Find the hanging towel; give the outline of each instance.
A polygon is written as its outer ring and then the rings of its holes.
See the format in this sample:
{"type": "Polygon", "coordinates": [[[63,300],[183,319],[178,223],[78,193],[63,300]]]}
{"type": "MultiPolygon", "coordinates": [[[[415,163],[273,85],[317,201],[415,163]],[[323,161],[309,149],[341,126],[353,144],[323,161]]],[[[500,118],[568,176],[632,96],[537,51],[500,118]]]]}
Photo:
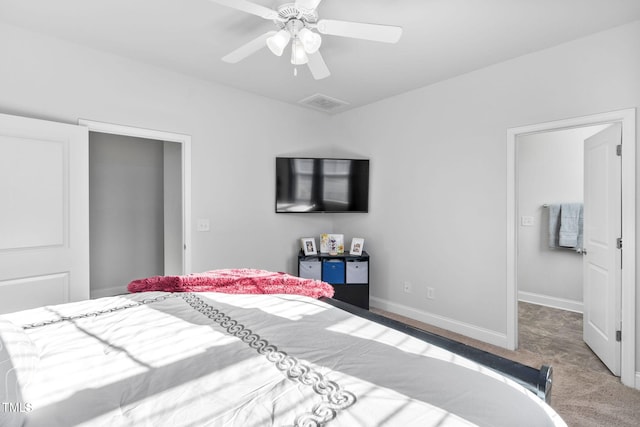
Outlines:
{"type": "Polygon", "coordinates": [[[548,240],[548,244],[550,248],[555,248],[559,247],[559,238],[560,220],[561,204],[552,204],[548,206],[549,219],[548,240]]]}
{"type": "Polygon", "coordinates": [[[558,243],[560,247],[573,248],[579,251],[581,250],[582,241],[583,211],[583,203],[562,203],[560,210],[560,225],[558,243]]]}
{"type": "Polygon", "coordinates": [[[584,208],[583,204],[580,204],[579,218],[577,243],[575,248],[576,252],[581,253],[583,252],[583,230],[584,218],[583,214],[584,212],[584,208]]]}

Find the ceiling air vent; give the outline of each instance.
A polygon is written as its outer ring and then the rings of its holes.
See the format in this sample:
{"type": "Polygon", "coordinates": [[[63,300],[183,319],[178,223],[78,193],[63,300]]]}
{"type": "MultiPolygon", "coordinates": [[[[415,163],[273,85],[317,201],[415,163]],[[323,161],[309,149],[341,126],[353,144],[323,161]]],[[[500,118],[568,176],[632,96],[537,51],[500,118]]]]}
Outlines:
{"type": "Polygon", "coordinates": [[[303,99],[299,101],[299,103],[312,108],[329,113],[338,111],[349,104],[348,102],[333,98],[323,94],[318,93],[303,99]]]}

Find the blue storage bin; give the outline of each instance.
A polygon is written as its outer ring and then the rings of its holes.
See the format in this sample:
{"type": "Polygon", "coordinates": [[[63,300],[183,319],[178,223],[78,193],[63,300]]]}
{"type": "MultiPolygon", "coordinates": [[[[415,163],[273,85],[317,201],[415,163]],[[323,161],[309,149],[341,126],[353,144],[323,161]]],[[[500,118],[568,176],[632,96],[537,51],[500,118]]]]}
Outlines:
{"type": "Polygon", "coordinates": [[[330,260],[323,260],[323,281],[332,284],[345,284],[345,264],[343,260],[330,260]]]}

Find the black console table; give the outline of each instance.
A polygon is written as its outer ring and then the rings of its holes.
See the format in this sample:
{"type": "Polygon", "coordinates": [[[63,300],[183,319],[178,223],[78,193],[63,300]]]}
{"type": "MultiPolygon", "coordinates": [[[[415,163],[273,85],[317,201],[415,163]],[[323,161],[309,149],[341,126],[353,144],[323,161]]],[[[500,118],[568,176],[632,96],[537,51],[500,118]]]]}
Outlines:
{"type": "Polygon", "coordinates": [[[347,252],[343,254],[333,255],[322,253],[314,255],[305,255],[301,249],[298,255],[298,277],[320,280],[329,283],[334,287],[335,293],[334,298],[365,309],[369,309],[369,254],[364,250],[361,255],[352,255],[347,252]]]}

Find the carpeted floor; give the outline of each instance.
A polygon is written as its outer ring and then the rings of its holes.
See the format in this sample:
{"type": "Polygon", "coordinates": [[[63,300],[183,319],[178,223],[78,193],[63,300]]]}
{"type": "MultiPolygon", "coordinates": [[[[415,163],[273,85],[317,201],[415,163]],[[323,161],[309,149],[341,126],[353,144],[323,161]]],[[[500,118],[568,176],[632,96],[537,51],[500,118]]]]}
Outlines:
{"type": "Polygon", "coordinates": [[[582,339],[582,314],[521,302],[519,306],[519,350],[511,351],[475,340],[398,315],[373,308],[370,311],[404,322],[418,328],[445,336],[524,364],[538,368],[543,364],[551,365],[554,370],[554,380],[551,405],[563,418],[570,427],[636,427],[640,425],[640,391],[622,385],[617,377],[613,376],[584,343],[582,339]]]}

